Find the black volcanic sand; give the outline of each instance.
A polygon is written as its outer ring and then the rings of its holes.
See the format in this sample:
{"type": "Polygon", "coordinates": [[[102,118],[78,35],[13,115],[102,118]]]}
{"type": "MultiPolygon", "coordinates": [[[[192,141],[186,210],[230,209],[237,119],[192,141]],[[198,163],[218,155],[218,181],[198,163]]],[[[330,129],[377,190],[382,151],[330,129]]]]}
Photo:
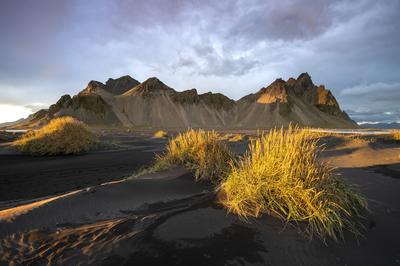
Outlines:
{"type": "Polygon", "coordinates": [[[140,137],[127,134],[114,134],[101,137],[106,146],[95,151],[82,155],[60,156],[35,157],[8,150],[6,146],[0,147],[0,201],[4,201],[36,198],[65,192],[120,179],[132,175],[138,168],[151,162],[154,157],[154,153],[158,152],[164,148],[166,140],[160,139],[155,140],[148,137],[140,137]]]}
{"type": "Polygon", "coordinates": [[[360,190],[368,197],[371,210],[363,222],[365,226],[364,237],[356,238],[347,231],[344,236],[345,241],[337,243],[330,240],[325,243],[317,239],[307,240],[293,228],[272,217],[266,216],[260,219],[244,222],[215,204],[213,189],[211,185],[193,182],[191,174],[183,172],[168,172],[147,176],[137,179],[92,188],[50,203],[16,216],[9,221],[0,221],[0,252],[5,257],[1,260],[5,266],[10,261],[23,265],[45,265],[49,264],[72,265],[82,264],[103,265],[396,265],[400,263],[400,231],[398,227],[400,223],[400,184],[399,179],[386,176],[369,168],[342,168],[341,173],[348,182],[358,185],[360,190]]]}
{"type": "MultiPolygon", "coordinates": [[[[121,182],[91,187],[37,206],[27,205],[8,211],[0,211],[0,265],[107,265],[378,265],[400,265],[400,193],[399,164],[369,167],[340,168],[341,175],[347,182],[357,185],[361,192],[368,198],[371,212],[365,214],[363,237],[355,238],[350,232],[345,232],[344,241],[337,243],[329,240],[325,243],[318,239],[307,240],[292,226],[283,224],[279,219],[268,216],[246,222],[242,221],[216,204],[213,185],[202,183],[195,183],[191,174],[183,169],[176,169],[121,182]]],[[[161,149],[162,142],[141,138],[134,139],[124,136],[113,136],[112,140],[128,148],[134,146],[141,148],[128,150],[97,152],[79,157],[84,158],[101,154],[131,152],[140,159],[149,153],[149,161],[155,150],[161,149]],[[144,145],[133,145],[138,142],[144,145]]],[[[235,144],[238,151],[242,150],[240,144],[235,144]]]]}

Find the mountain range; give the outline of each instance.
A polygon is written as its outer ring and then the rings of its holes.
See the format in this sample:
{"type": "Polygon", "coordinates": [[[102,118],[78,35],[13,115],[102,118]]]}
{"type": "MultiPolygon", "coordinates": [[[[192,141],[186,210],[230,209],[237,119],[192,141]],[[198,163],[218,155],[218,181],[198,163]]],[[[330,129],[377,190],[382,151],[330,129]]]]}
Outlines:
{"type": "Polygon", "coordinates": [[[236,101],[231,99],[220,93],[209,93],[200,94],[194,89],[179,92],[168,86],[154,76],[141,83],[128,75],[115,79],[110,79],[104,83],[97,81],[90,81],[86,87],[75,96],[65,95],[47,109],[43,109],[12,125],[13,128],[34,128],[44,125],[53,118],[67,115],[75,117],[90,125],[120,127],[160,128],[173,129],[186,128],[243,129],[266,128],[278,126],[286,126],[291,123],[306,126],[332,128],[353,128],[358,127],[340,107],[333,94],[322,85],[318,86],[314,85],[308,73],[303,73],[296,79],[290,78],[286,81],[282,79],[277,79],[269,85],[236,101]]]}

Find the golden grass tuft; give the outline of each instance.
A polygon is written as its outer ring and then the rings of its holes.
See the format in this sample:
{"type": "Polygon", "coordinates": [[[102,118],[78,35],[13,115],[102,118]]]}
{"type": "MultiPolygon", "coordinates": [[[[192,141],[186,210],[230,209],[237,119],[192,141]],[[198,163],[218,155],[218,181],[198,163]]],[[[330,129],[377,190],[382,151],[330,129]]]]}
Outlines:
{"type": "Polygon", "coordinates": [[[392,139],[396,141],[400,141],[400,131],[395,131],[392,135],[392,139]]]}
{"type": "Polygon", "coordinates": [[[216,182],[225,176],[226,176],[229,169],[229,163],[232,159],[233,155],[227,146],[220,141],[220,137],[215,131],[194,130],[190,130],[184,133],[181,133],[173,139],[170,140],[167,145],[166,150],[163,154],[157,155],[155,163],[148,172],[153,172],[157,170],[164,169],[174,166],[183,166],[193,171],[194,171],[196,180],[210,180],[216,182]]]}
{"type": "Polygon", "coordinates": [[[87,151],[97,142],[97,138],[89,129],[87,125],[71,117],[61,117],[52,120],[40,129],[36,131],[30,131],[23,135],[12,144],[15,148],[23,152],[34,155],[51,155],[74,154],[82,153],[87,151]]]}
{"type": "Polygon", "coordinates": [[[286,131],[282,129],[269,131],[269,134],[263,134],[249,144],[249,152],[242,158],[231,165],[231,172],[221,184],[219,189],[222,195],[221,203],[230,211],[246,220],[251,217],[258,217],[264,213],[276,216],[289,223],[299,223],[301,230],[311,238],[315,235],[323,239],[328,236],[336,240],[343,235],[343,230],[347,229],[359,235],[356,221],[360,216],[361,211],[367,208],[366,200],[354,190],[339,179],[332,168],[328,164],[319,162],[317,158],[319,147],[315,135],[310,135],[308,130],[301,130],[296,127],[289,127],[286,131]]]}
{"type": "Polygon", "coordinates": [[[156,131],[153,135],[153,138],[166,138],[168,137],[168,133],[166,131],[162,130],[160,130],[156,131]]]}

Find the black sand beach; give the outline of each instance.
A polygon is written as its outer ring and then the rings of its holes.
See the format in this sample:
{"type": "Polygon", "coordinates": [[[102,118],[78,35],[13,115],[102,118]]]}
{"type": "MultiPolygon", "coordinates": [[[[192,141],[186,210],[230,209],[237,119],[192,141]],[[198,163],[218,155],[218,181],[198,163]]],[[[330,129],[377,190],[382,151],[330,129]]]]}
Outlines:
{"type": "Polygon", "coordinates": [[[86,154],[75,156],[63,156],[35,157],[8,150],[3,146],[0,150],[0,201],[4,201],[36,198],[65,192],[121,179],[131,175],[139,168],[151,162],[154,157],[154,153],[164,148],[165,141],[141,137],[135,137],[128,135],[108,135],[102,137],[102,140],[118,145],[100,149],[86,154]]]}
{"type": "MultiPolygon", "coordinates": [[[[77,157],[42,158],[30,158],[45,170],[47,160],[54,160],[60,165],[52,170],[62,169],[63,176],[57,179],[62,191],[71,191],[77,186],[86,188],[56,197],[49,197],[11,209],[0,210],[0,253],[4,255],[0,260],[0,265],[48,265],[242,265],[400,265],[400,194],[399,163],[393,163],[398,159],[389,157],[397,152],[398,147],[370,150],[367,145],[348,143],[342,147],[330,147],[340,152],[326,151],[325,159],[336,163],[343,178],[346,182],[356,185],[369,201],[370,213],[365,213],[363,236],[357,238],[349,232],[345,232],[343,240],[336,242],[332,240],[308,239],[298,233],[296,229],[271,216],[244,221],[227,212],[216,203],[213,186],[205,183],[194,183],[192,174],[183,169],[174,169],[129,180],[100,185],[104,180],[97,180],[99,174],[107,181],[116,180],[131,173],[136,167],[151,160],[155,149],[162,149],[162,142],[147,138],[134,138],[132,142],[123,138],[119,143],[142,143],[141,148],[128,150],[95,152],[77,157]],[[360,158],[377,151],[382,153],[378,161],[392,162],[386,165],[354,166],[345,166],[351,158],[360,158]],[[87,163],[78,164],[81,170],[79,181],[87,177],[92,181],[70,184],[68,166],[74,164],[76,158],[87,163]],[[93,170],[98,167],[98,174],[93,170]]],[[[15,156],[0,167],[18,174],[18,157],[29,167],[29,158],[15,156]]],[[[32,189],[22,186],[21,191],[25,188],[26,195],[35,195],[32,189]]],[[[8,194],[9,199],[18,198],[16,192],[8,194]]],[[[47,183],[52,177],[51,171],[46,177],[47,183]]],[[[234,144],[238,150],[245,144],[234,144]]],[[[36,180],[44,175],[36,173],[36,180]]],[[[56,193],[50,187],[47,192],[56,193]]],[[[37,173],[37,168],[28,168],[37,173]]],[[[363,165],[362,161],[352,163],[363,165]]]]}

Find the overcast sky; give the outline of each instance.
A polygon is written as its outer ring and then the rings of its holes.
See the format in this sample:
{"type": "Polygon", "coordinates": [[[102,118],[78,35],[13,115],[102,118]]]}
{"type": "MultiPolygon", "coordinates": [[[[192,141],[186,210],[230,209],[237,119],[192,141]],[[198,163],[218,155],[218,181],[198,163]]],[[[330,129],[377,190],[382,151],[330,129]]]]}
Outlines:
{"type": "Polygon", "coordinates": [[[351,1],[287,0],[268,1],[260,0],[179,1],[97,0],[15,0],[0,2],[0,122],[17,119],[42,107],[53,103],[63,94],[76,94],[92,79],[102,81],[128,74],[141,81],[154,75],[178,91],[196,87],[200,92],[221,92],[230,97],[236,99],[267,85],[277,78],[297,77],[301,72],[309,72],[315,84],[325,84],[337,98],[341,106],[357,121],[400,121],[400,0],[355,0],[351,1]]]}

